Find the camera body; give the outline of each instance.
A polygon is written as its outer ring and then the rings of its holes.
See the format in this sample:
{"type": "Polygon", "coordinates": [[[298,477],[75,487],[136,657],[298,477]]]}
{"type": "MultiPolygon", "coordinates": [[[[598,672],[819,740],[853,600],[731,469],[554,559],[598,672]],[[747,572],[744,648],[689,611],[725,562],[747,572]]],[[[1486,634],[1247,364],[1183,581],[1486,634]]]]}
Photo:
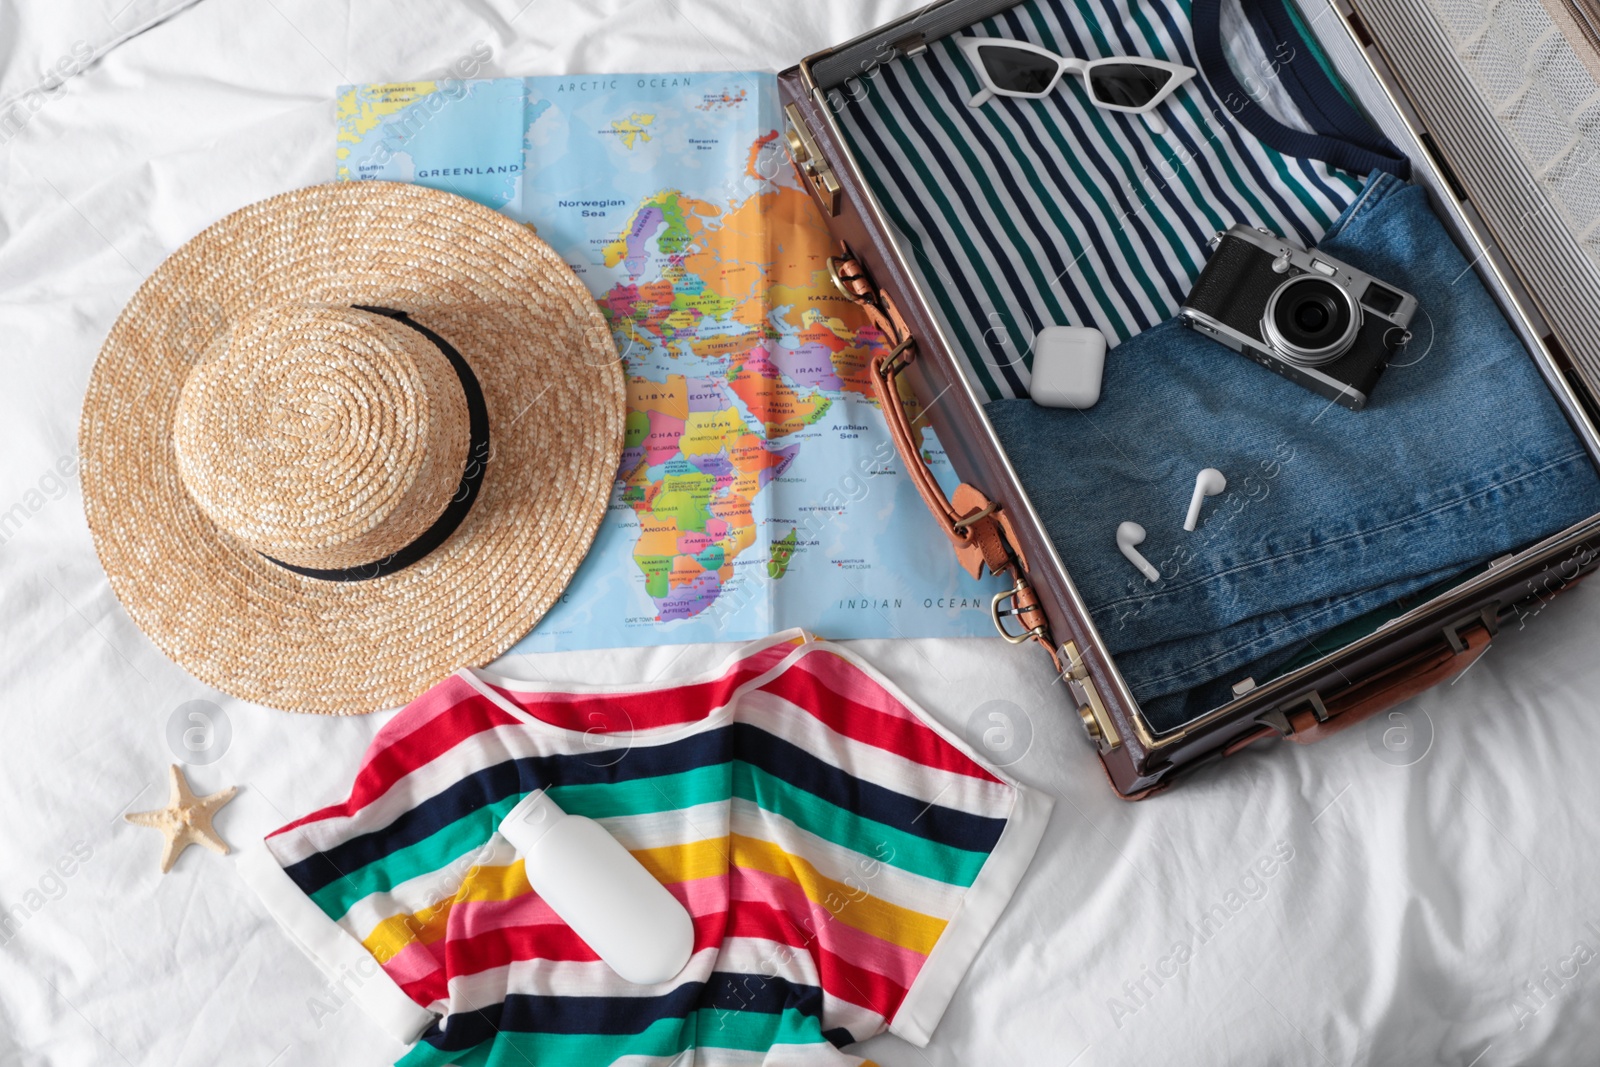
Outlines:
{"type": "Polygon", "coordinates": [[[1415,297],[1324,253],[1309,250],[1265,230],[1237,224],[1214,238],[1212,255],[1178,314],[1185,324],[1301,386],[1351,410],[1363,409],[1393,353],[1410,340],[1409,325],[1418,306],[1415,297]]]}

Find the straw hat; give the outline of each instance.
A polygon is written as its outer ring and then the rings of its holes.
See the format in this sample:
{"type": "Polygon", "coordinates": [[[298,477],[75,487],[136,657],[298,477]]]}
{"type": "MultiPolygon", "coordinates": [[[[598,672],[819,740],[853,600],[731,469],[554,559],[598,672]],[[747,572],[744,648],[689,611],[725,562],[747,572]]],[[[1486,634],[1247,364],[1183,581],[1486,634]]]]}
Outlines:
{"type": "Polygon", "coordinates": [[[206,683],[242,698],[294,711],[352,715],[403,703],[455,668],[490,661],[526,633],[555,602],[583,558],[606,509],[623,443],[625,383],[611,334],[592,296],[559,256],[527,228],[461,197],[399,183],[357,182],[314,187],[267,199],[217,222],[174,253],[140,287],[111,330],[89,382],[79,434],[88,521],[111,586],[134,620],[163,651],[206,683]]]}

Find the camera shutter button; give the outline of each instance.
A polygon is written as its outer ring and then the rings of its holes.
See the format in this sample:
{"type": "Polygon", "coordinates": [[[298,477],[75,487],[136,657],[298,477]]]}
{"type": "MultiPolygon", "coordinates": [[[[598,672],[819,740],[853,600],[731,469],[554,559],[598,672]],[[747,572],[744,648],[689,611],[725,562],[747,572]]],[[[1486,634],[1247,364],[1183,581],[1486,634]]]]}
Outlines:
{"type": "Polygon", "coordinates": [[[1286,250],[1271,262],[1271,269],[1276,273],[1281,274],[1287,272],[1290,266],[1290,253],[1286,250]]]}

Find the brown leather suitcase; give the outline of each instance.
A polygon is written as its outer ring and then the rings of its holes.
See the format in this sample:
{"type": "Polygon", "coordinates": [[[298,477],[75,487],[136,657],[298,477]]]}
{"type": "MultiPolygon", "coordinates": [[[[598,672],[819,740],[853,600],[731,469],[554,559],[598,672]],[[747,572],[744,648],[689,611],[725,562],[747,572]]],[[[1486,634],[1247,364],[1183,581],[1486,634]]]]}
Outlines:
{"type": "MultiPolygon", "coordinates": [[[[994,623],[1005,640],[1041,646],[1040,668],[1059,673],[1062,714],[1076,713],[1119,795],[1136,800],[1165,787],[1187,771],[1267,739],[1313,742],[1467,670],[1503,626],[1516,625],[1600,561],[1600,515],[1494,561],[1487,570],[1339,649],[1261,685],[1242,681],[1229,702],[1164,733],[1154,729],[1138,706],[1013,469],[878,200],[835,114],[842,94],[881,65],[919,54],[929,43],[1011,6],[1014,0],[943,0],[861,37],[807,58],[779,76],[790,156],[841,247],[831,266],[840,291],[863,306],[893,346],[873,363],[874,383],[904,464],[964,567],[1005,575],[1011,587],[993,601],[994,623]],[[914,441],[918,419],[933,426],[963,484],[948,498],[920,459],[914,441]]],[[[1600,372],[1600,288],[1578,238],[1528,179],[1529,164],[1495,125],[1495,108],[1458,60],[1451,33],[1419,0],[1299,0],[1303,21],[1369,117],[1412,160],[1412,181],[1425,187],[1438,215],[1530,351],[1553,395],[1592,457],[1600,456],[1594,401],[1600,372]]]]}

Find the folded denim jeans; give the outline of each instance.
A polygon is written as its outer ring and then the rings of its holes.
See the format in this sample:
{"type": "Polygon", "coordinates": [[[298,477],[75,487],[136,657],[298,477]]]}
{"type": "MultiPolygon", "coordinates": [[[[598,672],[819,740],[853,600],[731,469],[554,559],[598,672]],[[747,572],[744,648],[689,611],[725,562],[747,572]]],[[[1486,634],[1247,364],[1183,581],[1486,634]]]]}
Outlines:
{"type": "Polygon", "coordinates": [[[1411,342],[1395,356],[1362,412],[1340,408],[1170,319],[1109,351],[1100,402],[1088,411],[1045,409],[1027,400],[996,400],[986,410],[1013,465],[1136,698],[1142,702],[1242,676],[1241,669],[1276,653],[1291,654],[1317,635],[1493,557],[1535,542],[1600,511],[1600,477],[1520,342],[1427,203],[1425,191],[1378,172],[1318,246],[1330,255],[1414,294],[1419,301],[1411,342]],[[1118,552],[1115,529],[1124,521],[1139,522],[1149,534],[1140,551],[1161,571],[1160,581],[1148,581],[1118,552]],[[1181,529],[1198,473],[1207,466],[1223,471],[1229,488],[1205,503],[1197,532],[1181,529]]]}

